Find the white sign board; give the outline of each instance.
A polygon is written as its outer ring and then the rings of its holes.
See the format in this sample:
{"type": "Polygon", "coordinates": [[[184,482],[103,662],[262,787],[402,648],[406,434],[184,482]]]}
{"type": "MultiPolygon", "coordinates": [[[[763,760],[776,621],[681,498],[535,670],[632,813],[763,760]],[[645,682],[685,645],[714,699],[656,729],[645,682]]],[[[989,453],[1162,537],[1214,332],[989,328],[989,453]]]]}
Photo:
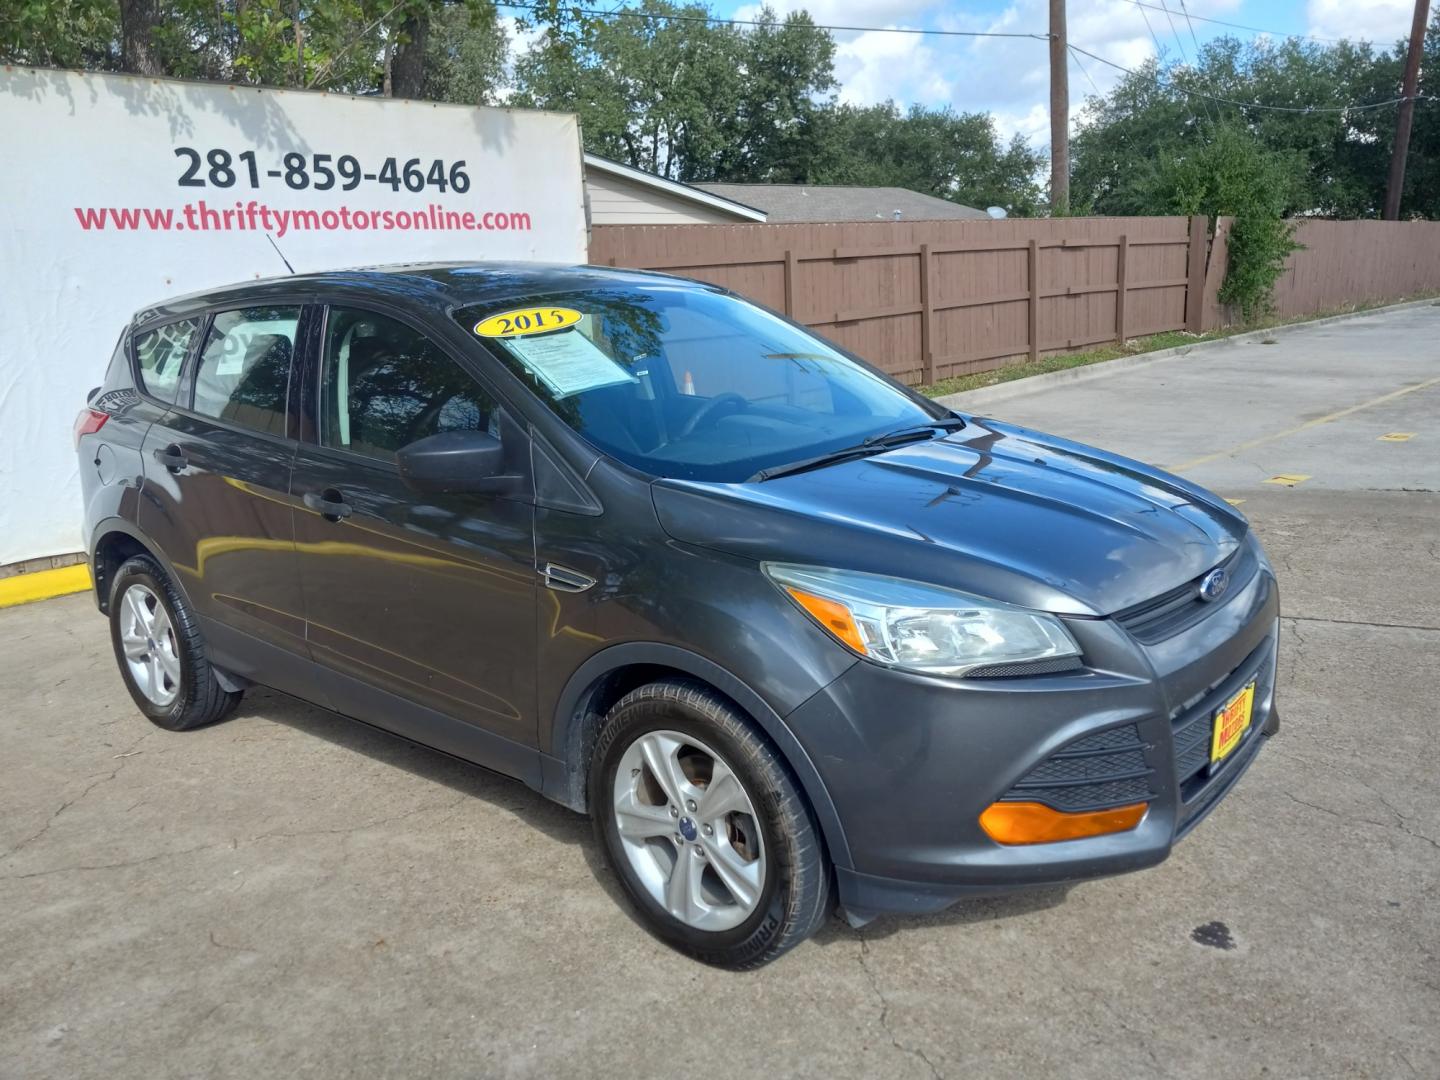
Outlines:
{"type": "Polygon", "coordinates": [[[80,491],[70,430],[88,389],[99,384],[120,331],[135,311],[170,296],[288,272],[271,239],[297,272],[410,261],[519,260],[578,263],[586,256],[579,122],[570,115],[56,71],[0,67],[0,297],[0,564],[82,549],[80,491]]]}

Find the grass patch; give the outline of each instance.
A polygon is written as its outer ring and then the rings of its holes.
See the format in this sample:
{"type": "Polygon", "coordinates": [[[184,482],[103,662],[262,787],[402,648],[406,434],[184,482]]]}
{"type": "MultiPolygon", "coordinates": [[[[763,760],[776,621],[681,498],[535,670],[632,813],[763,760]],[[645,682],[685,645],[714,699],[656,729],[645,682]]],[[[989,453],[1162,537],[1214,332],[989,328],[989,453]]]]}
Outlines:
{"type": "Polygon", "coordinates": [[[1374,309],[1414,300],[1440,296],[1440,292],[1429,292],[1401,299],[1369,301],[1301,316],[1260,319],[1248,324],[1224,328],[1196,335],[1183,331],[1173,331],[1106,345],[1088,351],[1043,356],[1035,361],[1013,363],[992,370],[941,380],[934,384],[916,387],[920,392],[931,397],[941,397],[1047,373],[1095,364],[1130,356],[1217,340],[1248,332],[1374,309]]]}

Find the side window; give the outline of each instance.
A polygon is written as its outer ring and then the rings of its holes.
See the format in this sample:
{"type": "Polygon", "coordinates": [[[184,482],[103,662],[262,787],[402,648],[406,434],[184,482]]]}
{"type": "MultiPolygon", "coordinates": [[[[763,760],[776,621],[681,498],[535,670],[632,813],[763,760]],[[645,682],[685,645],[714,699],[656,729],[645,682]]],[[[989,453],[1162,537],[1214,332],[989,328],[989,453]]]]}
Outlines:
{"type": "Polygon", "coordinates": [[[301,307],[297,306],[259,306],[216,313],[196,370],[193,405],[196,412],[274,435],[285,435],[287,390],[301,307]]]}
{"type": "Polygon", "coordinates": [[[184,361],[189,352],[199,328],[199,319],[188,319],[142,332],[134,337],[134,345],[141,387],[146,393],[167,404],[174,401],[184,361]]]}
{"type": "Polygon", "coordinates": [[[412,327],[391,318],[362,310],[332,307],[327,321],[321,378],[321,444],[392,462],[398,449],[418,439],[451,430],[486,430],[497,434],[494,402],[442,349],[412,327]]]}

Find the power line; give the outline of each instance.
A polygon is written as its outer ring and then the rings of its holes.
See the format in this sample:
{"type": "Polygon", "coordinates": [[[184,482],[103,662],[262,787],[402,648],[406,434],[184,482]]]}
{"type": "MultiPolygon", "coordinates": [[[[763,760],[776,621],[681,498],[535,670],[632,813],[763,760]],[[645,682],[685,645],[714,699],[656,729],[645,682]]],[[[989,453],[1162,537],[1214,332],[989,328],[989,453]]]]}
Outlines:
{"type": "MultiPolygon", "coordinates": [[[[1242,108],[1278,112],[1303,114],[1310,113],[1342,113],[1372,110],[1396,105],[1408,99],[1404,96],[1373,103],[1332,106],[1282,106],[1237,100],[1204,93],[1176,85],[1170,81],[1168,88],[1187,95],[1242,108]]],[[[1165,85],[1159,74],[1150,77],[1073,44],[1069,44],[1069,49],[1129,75],[1143,78],[1148,77],[1158,85],[1165,85]]],[[[1413,101],[1440,101],[1440,97],[1429,95],[1415,94],[1413,101]]]]}
{"type": "MultiPolygon", "coordinates": [[[[1177,28],[1171,12],[1165,0],[1161,0],[1161,5],[1164,10],[1173,35],[1177,43],[1182,63],[1188,64],[1188,59],[1182,39],[1177,28]]],[[[1207,119],[1214,123],[1216,118],[1211,111],[1209,102],[1201,98],[1201,105],[1207,119]]],[[[1197,60],[1196,65],[1198,69],[1200,58],[1197,44],[1197,60]]]]}
{"type": "MultiPolygon", "coordinates": [[[[1028,39],[1049,41],[1051,35],[1042,33],[968,31],[921,28],[887,27],[824,24],[814,23],[814,28],[830,31],[848,32],[887,33],[947,37],[1028,39]]],[[[572,13],[605,17],[622,17],[675,22],[691,22],[719,25],[754,27],[770,27],[778,23],[753,20],[743,20],[686,14],[669,14],[624,10],[606,11],[594,9],[568,8],[572,13]]],[[[515,10],[536,12],[540,10],[537,5],[499,2],[495,6],[515,10]]]]}
{"type": "MultiPolygon", "coordinates": [[[[1198,15],[1192,16],[1187,15],[1187,18],[1192,18],[1198,21],[1280,38],[1290,38],[1307,39],[1331,43],[1337,43],[1348,40],[1343,38],[1332,38],[1309,34],[1296,34],[1256,27],[1198,15]]],[[[1126,0],[1139,8],[1158,12],[1167,9],[1139,0],[1126,0]]]]}

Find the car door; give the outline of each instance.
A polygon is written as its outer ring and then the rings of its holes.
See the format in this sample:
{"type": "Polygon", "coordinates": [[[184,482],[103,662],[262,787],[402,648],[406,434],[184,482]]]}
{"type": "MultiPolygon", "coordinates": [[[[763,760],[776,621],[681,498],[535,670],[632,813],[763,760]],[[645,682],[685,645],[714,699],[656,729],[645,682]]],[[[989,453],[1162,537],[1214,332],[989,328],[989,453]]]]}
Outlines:
{"type": "Polygon", "coordinates": [[[515,775],[527,775],[536,767],[534,506],[532,496],[438,495],[413,491],[400,477],[395,453],[410,442],[449,430],[484,429],[502,439],[509,469],[528,473],[528,441],[523,429],[509,420],[493,395],[417,325],[390,313],[332,305],[326,316],[315,363],[305,378],[314,437],[301,442],[293,476],[297,548],[311,654],[330,674],[331,697],[339,710],[515,775]]]}
{"type": "Polygon", "coordinates": [[[287,407],[295,347],[302,334],[304,305],[255,301],[211,313],[174,404],[149,430],[142,453],[145,472],[138,523],[166,556],[199,617],[214,660],[236,673],[310,697],[310,668],[295,555],[289,491],[290,471],[298,442],[288,434],[287,407]]]}

